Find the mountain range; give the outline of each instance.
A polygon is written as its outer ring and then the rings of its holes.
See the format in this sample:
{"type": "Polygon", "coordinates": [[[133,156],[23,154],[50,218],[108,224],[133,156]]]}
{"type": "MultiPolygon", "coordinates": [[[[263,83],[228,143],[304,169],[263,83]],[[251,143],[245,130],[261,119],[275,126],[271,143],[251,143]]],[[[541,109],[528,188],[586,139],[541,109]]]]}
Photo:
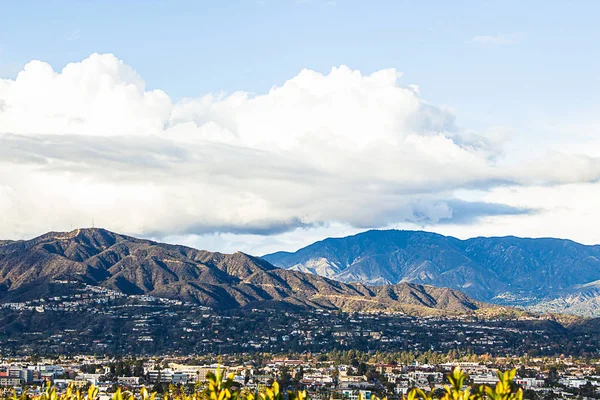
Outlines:
{"type": "Polygon", "coordinates": [[[55,295],[55,281],[76,281],[112,289],[131,295],[145,294],[163,298],[178,299],[216,308],[291,306],[359,311],[385,310],[428,315],[439,313],[452,314],[505,312],[506,308],[489,305],[471,298],[456,290],[413,283],[371,286],[360,283],[344,283],[302,271],[277,268],[265,260],[242,253],[224,254],[198,250],[183,246],[165,244],[118,234],[102,229],[80,229],[70,232],[51,232],[31,240],[0,242],[0,302],[19,302],[55,295]]]}
{"type": "Polygon", "coordinates": [[[262,257],[276,266],[290,270],[311,273],[344,282],[358,282],[368,285],[382,285],[410,283],[448,287],[461,291],[479,301],[528,307],[536,311],[566,312],[589,316],[600,316],[600,246],[588,246],[568,240],[549,238],[534,239],[513,237],[481,237],[464,240],[423,231],[374,230],[347,237],[325,239],[294,252],[277,252],[262,257]]]}

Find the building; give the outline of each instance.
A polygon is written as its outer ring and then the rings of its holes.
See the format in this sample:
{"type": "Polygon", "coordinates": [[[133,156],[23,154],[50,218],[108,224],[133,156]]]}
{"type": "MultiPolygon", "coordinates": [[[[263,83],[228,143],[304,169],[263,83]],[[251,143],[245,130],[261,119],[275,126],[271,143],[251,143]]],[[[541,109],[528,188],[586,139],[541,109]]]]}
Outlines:
{"type": "MultiPolygon", "coordinates": [[[[169,368],[173,373],[182,374],[186,375],[185,382],[203,382],[207,380],[207,374],[210,372],[215,372],[218,366],[207,365],[201,366],[186,365],[184,364],[170,363],[169,368]]],[[[220,367],[223,373],[226,375],[228,371],[228,367],[220,367]]],[[[179,382],[183,379],[179,374],[176,378],[179,382]]]]}
{"type": "Polygon", "coordinates": [[[135,386],[139,385],[140,381],[140,378],[138,377],[117,377],[118,383],[129,386],[135,386]]]}
{"type": "Polygon", "coordinates": [[[495,385],[498,381],[498,377],[496,373],[492,372],[486,372],[488,373],[484,373],[476,375],[471,375],[470,378],[473,384],[480,385],[495,385]]]}
{"type": "Polygon", "coordinates": [[[364,400],[369,400],[371,397],[371,391],[369,390],[357,390],[345,389],[347,390],[342,390],[342,395],[349,400],[359,400],[359,398],[366,399],[364,400]]]}
{"type": "Polygon", "coordinates": [[[160,370],[147,370],[148,380],[152,382],[156,382],[171,383],[173,378],[174,373],[172,369],[164,369],[160,370]]]}
{"type": "Polygon", "coordinates": [[[97,386],[100,382],[100,378],[103,374],[90,374],[86,373],[78,376],[77,379],[81,379],[86,381],[90,383],[92,385],[97,386]]]}
{"type": "Polygon", "coordinates": [[[301,382],[305,385],[318,385],[333,384],[333,377],[330,375],[319,373],[305,373],[301,382]]]}
{"type": "Polygon", "coordinates": [[[79,389],[84,387],[88,385],[90,383],[86,380],[80,379],[55,379],[53,383],[56,387],[63,389],[69,386],[69,385],[73,385],[74,387],[79,389]]]}
{"type": "Polygon", "coordinates": [[[5,387],[21,386],[22,381],[20,377],[12,377],[5,373],[1,373],[3,374],[0,374],[0,386],[5,387]]]}
{"type": "Polygon", "coordinates": [[[540,388],[544,386],[544,381],[543,379],[531,378],[517,378],[516,380],[515,378],[515,383],[529,389],[530,388],[540,388]]]}

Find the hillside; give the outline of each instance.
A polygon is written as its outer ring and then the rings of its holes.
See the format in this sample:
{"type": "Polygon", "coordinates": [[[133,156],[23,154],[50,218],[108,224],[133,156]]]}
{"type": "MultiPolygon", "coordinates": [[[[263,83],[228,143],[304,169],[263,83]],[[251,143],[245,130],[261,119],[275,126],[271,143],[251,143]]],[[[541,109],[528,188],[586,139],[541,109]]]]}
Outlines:
{"type": "Polygon", "coordinates": [[[549,238],[531,239],[513,237],[477,238],[462,240],[429,232],[388,230],[384,231],[370,231],[344,238],[327,239],[308,246],[293,253],[282,252],[266,255],[264,259],[279,267],[316,274],[345,282],[360,282],[371,285],[394,284],[404,282],[450,287],[461,291],[478,300],[520,306],[536,306],[538,311],[573,312],[582,315],[595,315],[598,311],[598,290],[584,286],[600,279],[600,246],[587,246],[567,240],[549,238]]]}
{"type": "Polygon", "coordinates": [[[338,309],[358,311],[365,310],[402,311],[413,314],[447,313],[462,314],[483,310],[487,313],[494,312],[495,308],[474,300],[455,290],[408,283],[373,287],[357,284],[342,283],[304,272],[276,268],[265,260],[242,253],[224,254],[198,250],[187,247],[153,242],[113,233],[102,229],[80,229],[67,233],[52,232],[28,241],[3,242],[0,246],[0,302],[14,302],[56,295],[54,281],[75,280],[120,291],[127,294],[143,294],[186,301],[222,309],[261,305],[268,306],[285,304],[316,308],[338,309]]]}

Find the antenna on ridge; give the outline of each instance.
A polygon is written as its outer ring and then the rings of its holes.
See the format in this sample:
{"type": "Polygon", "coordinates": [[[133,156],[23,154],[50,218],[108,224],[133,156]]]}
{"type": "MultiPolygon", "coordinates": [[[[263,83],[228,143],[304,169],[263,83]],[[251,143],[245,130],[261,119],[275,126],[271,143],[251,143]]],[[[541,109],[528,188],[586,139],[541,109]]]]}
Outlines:
{"type": "Polygon", "coordinates": [[[92,221],[92,228],[95,228],[95,222],[93,218],[92,221]]]}

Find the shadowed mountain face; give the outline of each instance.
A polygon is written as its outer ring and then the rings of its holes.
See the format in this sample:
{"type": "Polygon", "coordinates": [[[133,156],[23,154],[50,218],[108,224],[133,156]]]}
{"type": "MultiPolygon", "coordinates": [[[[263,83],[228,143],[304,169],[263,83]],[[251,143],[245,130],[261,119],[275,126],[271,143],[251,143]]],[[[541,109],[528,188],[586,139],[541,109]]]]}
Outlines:
{"type": "MultiPolygon", "coordinates": [[[[478,300],[512,304],[527,305],[535,303],[542,299],[574,292],[580,293],[582,286],[600,279],[600,246],[586,246],[568,240],[554,239],[525,239],[514,237],[458,239],[428,232],[391,230],[387,231],[371,231],[344,238],[323,240],[292,253],[280,252],[262,257],[276,266],[288,269],[309,272],[345,282],[358,282],[375,285],[409,282],[448,287],[462,291],[478,300]]],[[[585,292],[590,294],[595,287],[585,292]]]]}
{"type": "Polygon", "coordinates": [[[229,254],[213,253],[180,246],[163,244],[117,234],[101,229],[82,229],[67,233],[52,232],[31,240],[0,243],[0,301],[22,301],[47,295],[49,284],[55,280],[75,280],[118,290],[127,294],[144,294],[187,301],[218,308],[231,308],[249,305],[275,305],[281,303],[309,307],[351,310],[394,310],[412,313],[469,313],[482,308],[490,310],[489,306],[475,301],[455,290],[410,284],[369,287],[362,284],[346,284],[327,279],[313,274],[276,268],[265,260],[241,253],[229,254]]]}

